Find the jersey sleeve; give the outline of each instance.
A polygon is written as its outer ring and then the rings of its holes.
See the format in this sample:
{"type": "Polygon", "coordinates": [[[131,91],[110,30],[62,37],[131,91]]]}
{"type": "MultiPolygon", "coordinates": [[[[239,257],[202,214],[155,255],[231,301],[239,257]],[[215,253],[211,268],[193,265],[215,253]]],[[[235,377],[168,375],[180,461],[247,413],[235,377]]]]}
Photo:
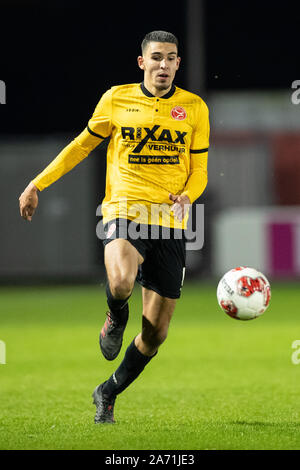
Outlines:
{"type": "Polygon", "coordinates": [[[190,166],[190,173],[185,187],[182,195],[187,195],[192,203],[199,198],[204,191],[207,185],[208,179],[207,173],[207,169],[208,151],[200,154],[192,154],[190,158],[191,159],[190,166]]]}
{"type": "Polygon", "coordinates": [[[61,177],[73,169],[78,164],[89,155],[92,150],[100,144],[104,140],[90,134],[86,128],[74,140],[69,143],[45,169],[32,180],[32,183],[41,191],[43,190],[55,182],[61,177]]]}
{"type": "Polygon", "coordinates": [[[32,180],[33,184],[41,191],[56,181],[71,170],[85,158],[89,155],[91,151],[99,145],[104,139],[110,135],[111,131],[111,92],[109,89],[102,97],[96,107],[92,117],[89,121],[87,127],[71,142],[60,152],[57,156],[36,178],[32,180]]]}
{"type": "Polygon", "coordinates": [[[209,145],[209,135],[210,131],[209,118],[209,114],[208,107],[202,99],[198,106],[197,119],[192,136],[190,148],[190,153],[193,154],[204,153],[208,151],[209,145]]]}
{"type": "Polygon", "coordinates": [[[206,187],[208,182],[207,169],[210,125],[209,124],[209,114],[207,106],[202,100],[201,105],[198,110],[197,122],[192,137],[190,149],[190,170],[188,179],[182,195],[187,195],[192,203],[202,194],[206,187]]]}
{"type": "Polygon", "coordinates": [[[112,93],[111,89],[104,93],[94,111],[92,118],[88,121],[87,129],[91,135],[98,137],[102,139],[109,137],[111,133],[112,127],[112,93]]]}

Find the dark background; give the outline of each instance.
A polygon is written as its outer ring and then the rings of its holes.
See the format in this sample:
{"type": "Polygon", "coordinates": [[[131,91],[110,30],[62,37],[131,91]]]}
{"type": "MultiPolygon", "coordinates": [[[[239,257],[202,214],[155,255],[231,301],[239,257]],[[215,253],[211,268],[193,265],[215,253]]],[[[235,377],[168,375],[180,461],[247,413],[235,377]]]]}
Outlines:
{"type": "MultiPolygon", "coordinates": [[[[142,72],[137,68],[136,58],[140,53],[140,44],[145,34],[151,30],[160,29],[171,31],[179,38],[182,66],[176,77],[177,86],[187,87],[185,52],[187,31],[187,10],[185,1],[142,2],[136,1],[118,3],[102,2],[65,1],[41,2],[12,0],[1,2],[1,59],[0,78],[7,84],[7,100],[9,106],[0,106],[1,133],[18,133],[79,132],[85,125],[103,92],[113,85],[142,81],[142,72]]],[[[291,82],[297,78],[299,53],[297,49],[299,25],[299,10],[292,2],[279,3],[265,2],[207,1],[203,1],[203,16],[199,21],[199,34],[202,34],[204,45],[205,90],[277,89],[290,87],[291,82]]]]}
{"type": "MultiPolygon", "coordinates": [[[[95,149],[92,156],[55,184],[53,188],[41,193],[39,206],[32,224],[25,223],[19,216],[18,197],[30,181],[77,135],[85,128],[102,94],[111,86],[142,81],[143,75],[137,64],[137,56],[141,54],[140,45],[146,33],[161,29],[173,32],[179,38],[179,53],[182,59],[174,84],[193,91],[191,81],[198,86],[199,68],[203,71],[200,94],[209,105],[211,112],[211,138],[210,161],[213,166],[208,188],[200,199],[206,206],[205,245],[193,269],[197,275],[209,276],[211,271],[211,255],[215,250],[212,245],[211,228],[216,213],[224,208],[222,204],[232,180],[223,178],[225,161],[232,172],[236,172],[235,163],[247,152],[240,141],[240,148],[227,148],[223,141],[218,143],[216,136],[228,116],[214,120],[214,100],[219,91],[232,92],[230,100],[240,91],[262,91],[265,96],[274,91],[291,92],[291,83],[299,77],[299,8],[293,3],[218,1],[163,1],[97,2],[74,0],[43,2],[32,0],[0,0],[0,42],[1,46],[0,79],[6,83],[6,105],[0,105],[0,195],[6,204],[0,232],[0,280],[22,282],[31,276],[35,279],[44,275],[43,268],[57,279],[59,269],[60,276],[80,276],[83,271],[81,258],[74,260],[79,245],[89,250],[89,255],[81,255],[98,269],[91,277],[99,279],[98,267],[103,266],[103,244],[95,238],[96,208],[104,197],[106,164],[105,147],[95,149]],[[188,7],[192,4],[200,7],[194,16],[188,7]],[[222,197],[215,190],[223,187],[222,197]],[[234,165],[229,159],[235,156],[234,165]]],[[[294,174],[294,161],[299,157],[296,152],[287,174],[294,174]]],[[[278,194],[276,177],[272,175],[273,193],[278,194]]],[[[243,116],[247,117],[248,102],[243,101],[243,116]]],[[[243,180],[243,174],[235,174],[236,183],[243,180]]],[[[258,190],[256,205],[263,203],[258,190]]],[[[268,140],[268,149],[273,149],[273,141],[268,140]]],[[[292,146],[284,141],[284,151],[292,146]]],[[[253,161],[259,150],[253,149],[253,161]]],[[[268,184],[259,183],[268,192],[268,184]]],[[[257,139],[252,137],[251,144],[257,144],[257,139]]],[[[234,204],[240,200],[234,195],[234,204]]],[[[254,200],[245,196],[243,201],[254,200]]],[[[239,144],[235,135],[232,140],[239,144]]],[[[261,165],[256,169],[261,174],[261,165]]]]}

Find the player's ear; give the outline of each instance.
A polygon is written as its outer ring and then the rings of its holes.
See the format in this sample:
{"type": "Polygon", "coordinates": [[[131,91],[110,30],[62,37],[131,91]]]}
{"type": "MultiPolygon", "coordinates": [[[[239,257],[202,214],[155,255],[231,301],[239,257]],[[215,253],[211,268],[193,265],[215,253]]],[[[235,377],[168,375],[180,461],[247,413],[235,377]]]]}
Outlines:
{"type": "Polygon", "coordinates": [[[139,68],[142,68],[140,69],[145,70],[144,62],[144,58],[142,56],[138,56],[137,60],[139,68]]]}
{"type": "Polygon", "coordinates": [[[180,63],[181,61],[181,57],[177,57],[176,62],[177,60],[176,69],[177,71],[179,68],[180,63]]]}

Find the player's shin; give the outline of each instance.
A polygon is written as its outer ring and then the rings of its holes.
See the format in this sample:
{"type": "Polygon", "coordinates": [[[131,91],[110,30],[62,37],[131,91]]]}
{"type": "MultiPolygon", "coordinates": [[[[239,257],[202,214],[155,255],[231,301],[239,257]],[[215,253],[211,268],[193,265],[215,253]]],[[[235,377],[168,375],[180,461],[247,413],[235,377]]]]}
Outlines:
{"type": "Polygon", "coordinates": [[[126,350],[124,358],[119,367],[109,379],[105,383],[103,386],[103,393],[109,396],[116,396],[122,392],[138,377],[145,367],[149,362],[157,353],[152,356],[147,356],[141,353],[137,348],[133,340],[126,350]]]}
{"type": "Polygon", "coordinates": [[[124,308],[127,304],[128,300],[130,296],[125,299],[118,299],[113,296],[110,289],[109,284],[107,281],[106,287],[107,303],[113,320],[117,322],[122,324],[127,322],[128,318],[128,309],[124,309],[124,308]]]}

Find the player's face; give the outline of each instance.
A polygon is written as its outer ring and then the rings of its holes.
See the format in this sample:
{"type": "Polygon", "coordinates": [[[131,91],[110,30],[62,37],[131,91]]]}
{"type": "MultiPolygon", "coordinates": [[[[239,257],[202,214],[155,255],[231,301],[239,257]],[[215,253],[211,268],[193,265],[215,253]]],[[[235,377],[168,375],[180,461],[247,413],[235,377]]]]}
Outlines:
{"type": "Polygon", "coordinates": [[[171,88],[176,72],[179,67],[180,59],[177,54],[177,45],[169,43],[150,42],[144,52],[143,56],[138,56],[138,64],[141,69],[144,70],[144,82],[147,89],[154,94],[153,90],[159,93],[162,92],[166,92],[171,88]]]}

